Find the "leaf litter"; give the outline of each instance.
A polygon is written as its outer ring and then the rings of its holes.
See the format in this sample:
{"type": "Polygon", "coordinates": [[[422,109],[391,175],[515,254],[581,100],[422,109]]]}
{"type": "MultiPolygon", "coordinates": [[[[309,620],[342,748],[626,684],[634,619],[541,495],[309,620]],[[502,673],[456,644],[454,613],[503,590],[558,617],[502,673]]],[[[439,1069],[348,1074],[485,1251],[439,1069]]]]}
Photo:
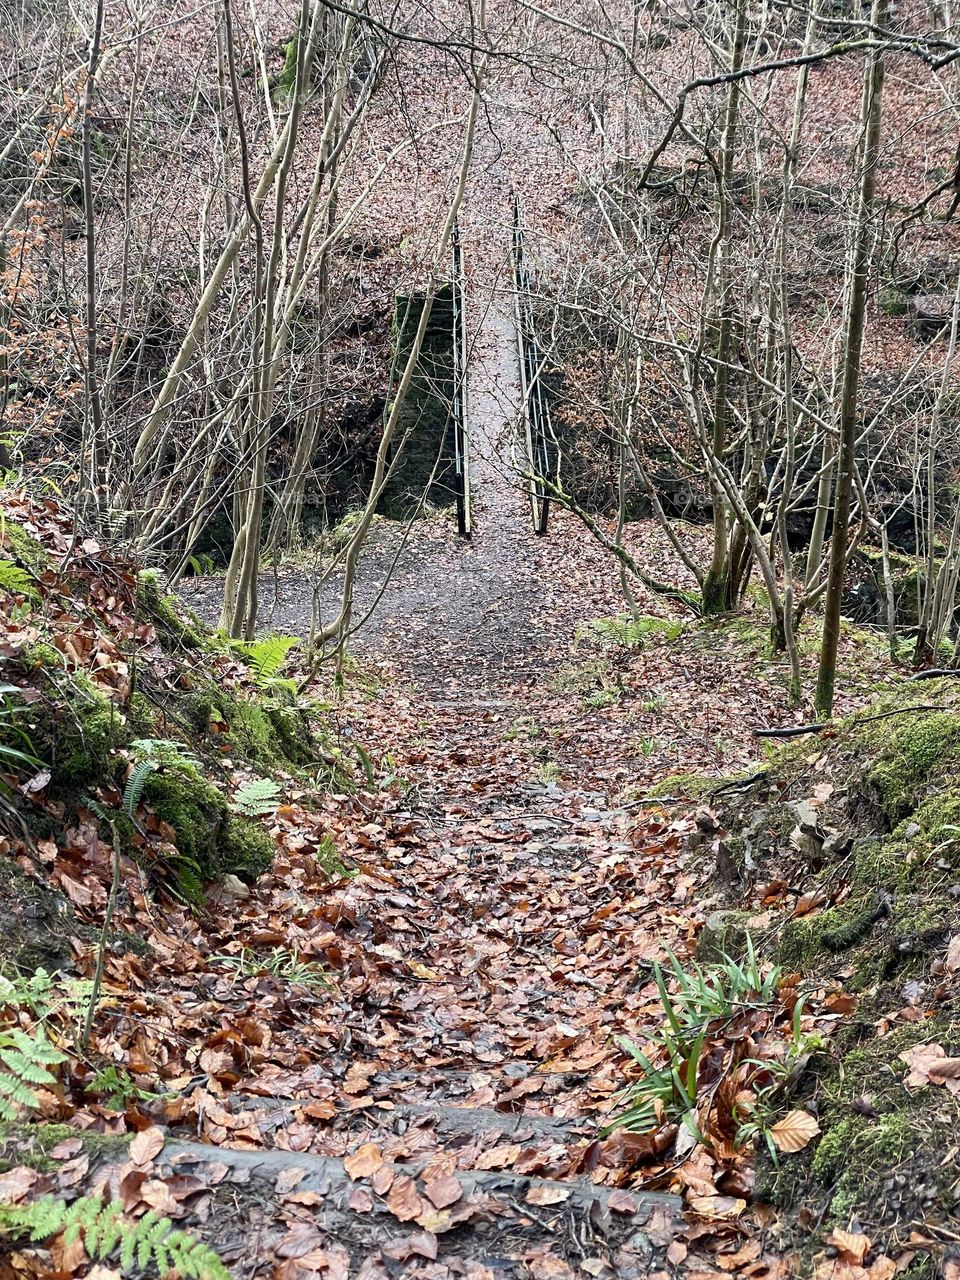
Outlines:
{"type": "MultiPolygon", "coordinates": [[[[252,886],[211,885],[207,913],[195,914],[147,888],[140,869],[124,857],[120,923],[149,942],[147,955],[116,946],[108,953],[89,1060],[73,1059],[58,1091],[41,1094],[42,1115],[83,1135],[134,1136],[124,1155],[91,1161],[69,1138],[51,1153],[53,1169],[35,1177],[20,1165],[3,1175],[11,1199],[70,1189],[109,1189],[133,1215],[154,1209],[207,1233],[226,1258],[282,1280],[404,1272],[443,1276],[668,1274],[774,1276],[787,1271],[769,1215],[753,1208],[749,1150],[736,1149],[728,1125],[746,1049],[766,1053],[782,1033],[769,1013],[745,1018],[715,1036],[711,1073],[699,1116],[707,1141],[690,1140],[690,1127],[659,1121],[647,1133],[605,1132],[632,1070],[618,1038],[649,1044],[663,1020],[651,966],[669,950],[690,956],[706,916],[719,900],[690,840],[698,818],[682,806],[634,803],[628,786],[678,771],[681,761],[718,771],[753,754],[742,707],[715,698],[716,651],[656,644],[623,662],[618,678],[626,706],[653,687],[666,704],[654,712],[663,741],[641,758],[625,753],[623,729],[607,706],[587,706],[548,676],[582,655],[569,638],[598,603],[617,609],[616,575],[569,521],[558,517],[551,545],[529,541],[532,573],[546,573],[565,557],[594,584],[585,602],[572,584],[532,649],[484,671],[456,697],[424,681],[425,637],[412,628],[388,656],[367,654],[360,679],[325,716],[342,752],[359,741],[378,768],[364,786],[318,794],[296,789],[263,822],[279,850],[273,867],[252,886]],[[250,1212],[251,1173],[231,1153],[334,1161],[345,1186],[335,1231],[322,1224],[334,1195],[293,1164],[272,1175],[269,1207],[250,1212]],[[224,965],[223,956],[268,957],[282,949],[323,977],[309,985],[264,966],[224,965]],[[119,1106],[91,1092],[92,1062],[122,1068],[135,1088],[119,1106]],[[186,1139],[208,1145],[209,1156],[170,1163],[165,1151],[186,1139]],[[331,840],[348,871],[325,871],[316,854],[331,840]],[[649,1190],[685,1197],[685,1222],[666,1201],[642,1201],[649,1190]],[[558,777],[544,777],[544,741],[556,756],[558,777]],[[737,747],[717,754],[718,725],[737,747]],[[697,700],[703,723],[684,719],[697,700]],[[508,1199],[488,1192],[500,1177],[508,1199]]],[[[78,665],[122,698],[128,673],[114,636],[139,642],[139,660],[179,680],[152,631],[133,621],[130,569],[87,546],[70,567],[86,579],[86,602],[64,600],[60,616],[78,665]]],[[[79,922],[99,923],[109,890],[110,852],[95,824],[81,820],[42,853],[43,871],[70,896],[79,922]]],[[[52,502],[38,508],[19,499],[12,513],[59,556],[71,547],[66,519],[52,502]]],[[[755,687],[749,715],[781,716],[778,683],[732,648],[721,659],[755,687]]],[[[816,1118],[794,1110],[773,1131],[781,1152],[799,1151],[816,1134],[816,1118]]],[[[42,1275],[49,1251],[18,1254],[16,1275],[42,1275]]],[[[72,943],[76,973],[91,975],[95,949],[76,938],[72,943]]],[[[242,664],[218,657],[222,679],[242,687],[242,664]]],[[[911,1067],[956,1083],[939,1056],[911,1067]]],[[[30,874],[39,874],[29,852],[12,840],[6,848],[30,874]]],[[[4,623],[14,649],[32,624],[4,623]]],[[[35,779],[31,798],[42,805],[45,784],[35,779]]]]}

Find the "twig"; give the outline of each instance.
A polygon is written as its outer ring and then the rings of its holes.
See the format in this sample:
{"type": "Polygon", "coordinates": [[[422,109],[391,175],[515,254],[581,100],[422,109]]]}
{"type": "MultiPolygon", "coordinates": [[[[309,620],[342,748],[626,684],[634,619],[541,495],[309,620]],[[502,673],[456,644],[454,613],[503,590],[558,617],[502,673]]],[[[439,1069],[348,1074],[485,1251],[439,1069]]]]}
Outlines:
{"type": "Polygon", "coordinates": [[[83,1053],[87,1051],[103,979],[108,935],[119,891],[121,863],[120,843],[115,822],[111,820],[109,824],[112,838],[113,866],[112,881],[100,936],[96,968],[82,1035],[81,1046],[83,1053]]]}
{"type": "Polygon", "coordinates": [[[960,677],[960,668],[954,667],[949,668],[938,668],[926,669],[915,673],[909,677],[910,682],[914,682],[929,679],[948,676],[953,676],[960,677]]]}
{"type": "MultiPolygon", "coordinates": [[[[755,737],[774,738],[787,738],[810,734],[816,734],[837,728],[837,721],[825,721],[817,723],[781,728],[756,728],[751,731],[755,737]]],[[[913,712],[928,711],[949,711],[953,708],[940,704],[918,704],[863,717],[850,723],[850,728],[855,728],[862,724],[878,721],[913,712]]]]}

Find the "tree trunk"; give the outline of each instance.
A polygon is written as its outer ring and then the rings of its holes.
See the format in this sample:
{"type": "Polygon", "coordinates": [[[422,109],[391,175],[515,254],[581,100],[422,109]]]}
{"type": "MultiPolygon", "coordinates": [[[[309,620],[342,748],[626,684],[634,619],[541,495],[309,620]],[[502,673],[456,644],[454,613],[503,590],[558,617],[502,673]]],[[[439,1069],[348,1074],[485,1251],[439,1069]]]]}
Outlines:
{"type": "MultiPolygon", "coordinates": [[[[850,278],[844,345],[844,362],[840,410],[838,456],[829,567],[815,704],[818,715],[827,719],[833,711],[841,617],[841,602],[847,558],[847,543],[852,502],[861,361],[865,326],[867,293],[872,241],[872,216],[881,131],[884,64],[881,52],[874,50],[869,53],[865,70],[861,117],[863,132],[860,181],[850,257],[850,278]]],[[[873,0],[871,22],[875,28],[884,25],[886,0],[873,0]]]]}

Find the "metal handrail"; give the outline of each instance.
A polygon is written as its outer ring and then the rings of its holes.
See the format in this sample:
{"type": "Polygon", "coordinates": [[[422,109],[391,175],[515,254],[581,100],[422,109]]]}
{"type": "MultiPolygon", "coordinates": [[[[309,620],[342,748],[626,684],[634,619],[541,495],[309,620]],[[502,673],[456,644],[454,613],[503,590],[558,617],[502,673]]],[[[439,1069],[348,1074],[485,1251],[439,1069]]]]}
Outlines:
{"type": "Polygon", "coordinates": [[[467,392],[467,353],[468,349],[466,319],[463,256],[458,223],[454,225],[452,239],[452,273],[454,380],[453,407],[453,440],[455,489],[458,533],[468,539],[472,533],[472,511],[470,479],[467,392]]]}
{"type": "Polygon", "coordinates": [[[550,499],[545,481],[555,480],[558,471],[559,453],[551,419],[549,402],[544,393],[541,377],[544,361],[536,336],[532,315],[530,279],[524,252],[524,230],[519,196],[513,195],[513,223],[512,258],[514,281],[515,316],[520,374],[522,410],[524,418],[526,450],[530,469],[529,491],[534,529],[539,534],[546,534],[548,526],[550,499]]]}

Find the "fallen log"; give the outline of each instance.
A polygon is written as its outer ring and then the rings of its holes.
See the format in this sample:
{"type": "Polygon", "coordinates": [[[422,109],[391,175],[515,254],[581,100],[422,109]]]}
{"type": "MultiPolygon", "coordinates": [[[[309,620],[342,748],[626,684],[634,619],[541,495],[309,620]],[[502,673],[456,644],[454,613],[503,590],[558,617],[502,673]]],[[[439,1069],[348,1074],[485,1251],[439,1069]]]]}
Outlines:
{"type": "MultiPolygon", "coordinates": [[[[398,1130],[397,1123],[431,1128],[438,1137],[486,1133],[495,1131],[518,1140],[534,1135],[560,1142],[567,1142],[595,1133],[597,1124],[583,1117],[561,1118],[498,1110],[486,1107],[463,1107],[427,1099],[421,1101],[392,1103],[388,1106],[379,1107],[375,1104],[352,1113],[359,1126],[398,1130]]],[[[229,1099],[234,1110],[249,1111],[265,1109],[270,1116],[279,1115],[287,1117],[309,1102],[310,1098],[294,1099],[233,1093],[229,1099]]]]}
{"type": "MultiPolygon", "coordinates": [[[[159,1160],[181,1169],[187,1164],[223,1164],[231,1171],[246,1171],[251,1179],[275,1185],[279,1174],[291,1170],[302,1170],[305,1176],[295,1184],[298,1191],[313,1190],[330,1197],[330,1204],[343,1209],[350,1194],[362,1182],[348,1175],[342,1159],[274,1149],[237,1149],[174,1140],[166,1142],[159,1160]]],[[[464,1195],[478,1194],[521,1203],[531,1188],[549,1189],[559,1197],[556,1203],[589,1209],[596,1204],[607,1209],[612,1199],[618,1214],[633,1217],[635,1222],[645,1221],[655,1205],[679,1215],[682,1203],[679,1197],[658,1192],[627,1192],[595,1184],[584,1178],[561,1181],[501,1171],[457,1170],[454,1176],[462,1186],[464,1195]],[[633,1200],[633,1209],[627,1209],[626,1200],[633,1200]]],[[[397,1177],[406,1176],[418,1179],[431,1161],[418,1161],[410,1164],[383,1164],[397,1177]]]]}
{"type": "MultiPolygon", "coordinates": [[[[381,1197],[372,1190],[370,1178],[350,1175],[343,1159],[278,1150],[234,1149],[168,1140],[156,1162],[162,1170],[228,1186],[245,1183],[270,1220],[289,1203],[289,1211],[306,1214],[313,1229],[325,1238],[347,1243],[353,1263],[380,1251],[388,1258],[418,1229],[432,1258],[446,1253],[487,1258],[496,1254],[499,1274],[528,1275],[523,1259],[545,1248],[566,1257],[575,1266],[586,1250],[616,1251],[622,1276],[643,1276],[682,1228],[680,1197],[657,1193],[631,1192],[599,1186],[582,1177],[564,1182],[502,1171],[456,1170],[444,1178],[445,1195],[434,1197],[445,1207],[437,1208],[430,1196],[437,1184],[424,1176],[431,1162],[379,1165],[377,1171],[394,1193],[402,1186],[402,1201],[388,1191],[381,1197]]],[[[267,1257],[273,1246],[265,1236],[259,1246],[267,1257]]]]}

